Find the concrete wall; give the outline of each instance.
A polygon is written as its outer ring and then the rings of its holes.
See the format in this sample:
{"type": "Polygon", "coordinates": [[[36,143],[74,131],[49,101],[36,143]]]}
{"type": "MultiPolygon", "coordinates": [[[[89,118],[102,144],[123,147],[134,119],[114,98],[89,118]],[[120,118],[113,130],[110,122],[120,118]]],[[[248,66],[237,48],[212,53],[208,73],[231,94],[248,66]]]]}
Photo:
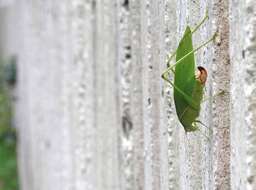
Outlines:
{"type": "Polygon", "coordinates": [[[64,0],[60,1],[44,0],[19,0],[14,3],[12,13],[13,22],[16,21],[16,31],[13,36],[16,40],[13,44],[18,55],[18,94],[16,119],[19,130],[19,159],[22,190],[139,190],[216,189],[221,190],[234,189],[256,189],[256,48],[256,3],[252,0],[243,1],[235,0],[143,0],[139,1],[131,0],[64,0]],[[212,134],[203,126],[199,132],[185,134],[184,130],[177,120],[173,102],[172,90],[160,77],[166,66],[165,60],[168,53],[174,51],[187,24],[195,26],[204,15],[208,6],[210,18],[194,36],[195,46],[210,38],[217,30],[218,36],[215,43],[211,44],[197,53],[197,64],[206,67],[209,75],[206,87],[206,97],[225,91],[225,95],[203,103],[200,120],[213,130],[212,134]]]}

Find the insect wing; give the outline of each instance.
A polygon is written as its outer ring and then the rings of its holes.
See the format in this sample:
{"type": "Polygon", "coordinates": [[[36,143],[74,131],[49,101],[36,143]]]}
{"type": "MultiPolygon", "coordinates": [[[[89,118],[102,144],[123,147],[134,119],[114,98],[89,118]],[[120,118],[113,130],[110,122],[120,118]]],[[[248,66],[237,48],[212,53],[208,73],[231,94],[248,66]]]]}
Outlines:
{"type": "MultiPolygon", "coordinates": [[[[184,92],[192,98],[192,94],[195,83],[195,63],[194,54],[191,54],[178,64],[175,67],[174,85],[175,85],[184,92]]],[[[192,35],[191,30],[189,26],[188,25],[177,49],[176,60],[176,62],[183,57],[193,50],[192,35]]],[[[185,109],[190,105],[189,102],[184,99],[184,96],[175,89],[174,90],[174,98],[177,114],[180,120],[182,119],[181,117],[184,112],[185,109]]]]}

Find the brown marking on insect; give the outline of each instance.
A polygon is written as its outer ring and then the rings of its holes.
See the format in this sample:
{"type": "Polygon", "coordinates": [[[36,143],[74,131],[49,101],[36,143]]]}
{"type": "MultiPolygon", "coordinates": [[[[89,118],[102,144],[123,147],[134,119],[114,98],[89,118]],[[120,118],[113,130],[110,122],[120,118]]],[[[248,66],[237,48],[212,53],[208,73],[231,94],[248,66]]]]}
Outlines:
{"type": "Polygon", "coordinates": [[[200,66],[196,68],[199,70],[197,70],[196,75],[196,79],[203,85],[204,85],[207,79],[207,72],[205,68],[200,66]]]}

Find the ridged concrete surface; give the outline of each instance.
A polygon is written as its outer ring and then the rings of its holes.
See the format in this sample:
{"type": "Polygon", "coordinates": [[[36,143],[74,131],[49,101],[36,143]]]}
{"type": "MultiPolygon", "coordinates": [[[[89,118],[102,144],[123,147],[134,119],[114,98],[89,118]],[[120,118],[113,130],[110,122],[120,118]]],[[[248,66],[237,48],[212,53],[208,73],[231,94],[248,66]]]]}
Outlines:
{"type": "Polygon", "coordinates": [[[18,34],[8,36],[11,40],[10,50],[18,54],[18,91],[16,122],[19,128],[19,159],[22,190],[168,190],[187,189],[191,190],[208,189],[224,190],[233,189],[256,189],[256,155],[255,106],[256,68],[255,64],[256,6],[253,0],[241,2],[237,0],[214,0],[210,1],[172,0],[83,0],[61,1],[19,0],[10,4],[10,20],[16,22],[18,34]],[[186,134],[177,119],[173,102],[172,88],[163,82],[160,76],[166,67],[166,55],[175,50],[187,24],[194,27],[204,16],[207,7],[209,11],[209,20],[193,35],[194,47],[209,39],[216,31],[218,35],[216,41],[199,51],[196,55],[197,64],[205,67],[208,72],[205,97],[212,96],[224,90],[225,95],[216,97],[203,103],[200,120],[213,130],[213,135],[208,128],[200,127],[200,131],[186,134]]]}

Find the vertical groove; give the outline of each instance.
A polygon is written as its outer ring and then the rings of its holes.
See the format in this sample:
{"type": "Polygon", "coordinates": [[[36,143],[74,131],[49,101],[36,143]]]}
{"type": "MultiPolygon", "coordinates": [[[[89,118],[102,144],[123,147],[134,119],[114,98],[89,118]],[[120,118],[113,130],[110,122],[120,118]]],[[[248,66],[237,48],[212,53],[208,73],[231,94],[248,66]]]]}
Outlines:
{"type": "Polygon", "coordinates": [[[248,150],[246,143],[246,135],[248,132],[248,127],[245,122],[245,110],[246,100],[244,92],[247,90],[243,86],[246,80],[243,79],[245,75],[245,69],[244,65],[246,64],[245,58],[245,46],[244,42],[246,37],[244,23],[247,19],[245,17],[244,7],[244,3],[238,0],[230,0],[230,17],[230,35],[230,47],[231,69],[231,95],[230,93],[231,101],[230,111],[231,121],[231,127],[230,131],[231,139],[231,158],[230,162],[231,170],[231,189],[245,189],[246,185],[246,172],[247,168],[246,163],[246,151],[248,150]]]}
{"type": "MultiPolygon", "coordinates": [[[[173,88],[162,80],[163,84],[162,89],[165,95],[164,116],[163,121],[165,125],[164,127],[167,128],[167,143],[168,153],[167,151],[168,157],[168,166],[167,168],[168,172],[167,176],[168,180],[167,181],[168,189],[171,190],[180,189],[179,182],[180,178],[179,169],[179,164],[178,157],[179,159],[178,138],[178,134],[177,136],[178,131],[177,118],[174,106],[173,98],[173,88]]],[[[164,54],[163,63],[159,63],[163,65],[163,71],[166,67],[166,58],[168,54],[175,52],[177,45],[177,15],[176,11],[177,5],[176,1],[172,0],[164,0],[164,10],[163,12],[164,24],[163,28],[164,32],[164,44],[162,48],[165,50],[163,53],[164,54]]]]}
{"type": "Polygon", "coordinates": [[[144,83],[143,88],[143,109],[144,125],[145,157],[145,188],[149,189],[160,189],[160,168],[161,166],[159,154],[160,156],[160,102],[159,98],[161,93],[159,78],[160,80],[159,63],[159,52],[160,54],[159,43],[160,19],[164,19],[159,17],[159,1],[154,1],[147,0],[143,2],[142,7],[142,11],[141,15],[143,15],[142,20],[142,49],[144,49],[142,56],[143,68],[143,79],[144,83]]]}
{"type": "Polygon", "coordinates": [[[152,155],[151,136],[152,120],[153,118],[149,116],[148,109],[151,105],[151,100],[149,96],[148,87],[149,89],[148,72],[148,65],[152,64],[152,60],[150,59],[149,52],[149,48],[151,48],[149,37],[149,33],[148,29],[151,23],[150,22],[149,18],[150,14],[149,9],[150,4],[149,0],[143,0],[141,3],[141,46],[142,52],[141,56],[142,62],[142,78],[143,84],[142,88],[143,96],[143,103],[142,101],[143,109],[143,116],[144,138],[144,175],[145,179],[144,188],[148,190],[152,190],[152,155]]]}
{"type": "Polygon", "coordinates": [[[96,155],[97,163],[97,178],[96,182],[98,190],[116,190],[120,189],[119,184],[119,176],[118,169],[119,165],[118,154],[118,131],[119,131],[117,107],[118,103],[118,98],[116,87],[116,66],[117,58],[116,23],[116,4],[111,0],[97,0],[96,3],[97,6],[96,11],[96,53],[95,51],[96,58],[95,62],[96,68],[96,90],[95,95],[97,98],[96,108],[97,146],[97,157],[96,155]]]}
{"type": "Polygon", "coordinates": [[[32,147],[31,138],[31,125],[29,125],[30,117],[27,110],[26,114],[22,111],[25,107],[29,110],[29,81],[29,61],[31,57],[29,53],[29,46],[27,46],[28,40],[31,35],[31,30],[30,26],[31,22],[31,18],[28,13],[30,12],[29,5],[27,5],[23,2],[19,2],[16,9],[19,9],[19,13],[17,15],[20,19],[19,25],[22,37],[18,39],[20,43],[20,49],[18,52],[18,56],[19,60],[18,65],[19,72],[18,77],[18,87],[17,92],[20,100],[17,104],[15,113],[17,118],[16,122],[19,123],[18,136],[19,142],[18,146],[19,168],[19,174],[20,184],[22,189],[27,189],[29,190],[34,189],[34,179],[32,167],[32,152],[31,145],[32,147]]]}
{"type": "Polygon", "coordinates": [[[74,164],[74,180],[76,190],[87,188],[85,189],[95,189],[95,177],[91,175],[94,171],[96,164],[93,158],[96,156],[95,151],[95,136],[94,113],[94,90],[93,59],[93,55],[94,17],[94,12],[95,7],[94,2],[90,0],[86,1],[81,1],[72,1],[72,42],[73,42],[72,47],[72,64],[70,69],[72,72],[72,85],[73,83],[72,92],[72,125],[76,130],[73,131],[73,144],[74,164]]]}
{"type": "Polygon", "coordinates": [[[130,39],[131,31],[131,24],[130,20],[131,16],[130,12],[131,8],[130,0],[123,0],[117,3],[117,30],[118,52],[117,56],[118,62],[118,76],[119,96],[120,104],[119,102],[120,109],[119,107],[120,131],[119,135],[120,141],[120,170],[123,171],[120,178],[121,184],[121,189],[128,190],[134,189],[133,173],[134,169],[133,162],[132,162],[134,154],[133,152],[134,148],[133,139],[133,134],[132,132],[134,129],[133,119],[131,115],[131,108],[132,78],[132,71],[134,67],[132,60],[131,37],[130,39]]]}
{"type": "MultiPolygon", "coordinates": [[[[173,179],[169,176],[174,176],[176,173],[173,167],[173,161],[170,156],[169,151],[175,155],[175,147],[172,148],[173,142],[169,144],[168,140],[169,136],[168,130],[173,126],[170,123],[170,117],[173,117],[173,110],[170,106],[170,100],[169,102],[170,96],[170,86],[167,87],[164,82],[160,77],[162,73],[166,68],[166,58],[169,53],[173,52],[176,44],[175,34],[176,28],[175,17],[176,19],[176,13],[173,8],[176,3],[167,0],[161,0],[159,3],[159,25],[160,23],[159,29],[161,32],[159,36],[159,40],[158,44],[159,48],[159,81],[160,79],[159,91],[161,94],[160,99],[160,123],[159,127],[160,149],[159,159],[160,167],[160,189],[168,189],[170,185],[175,186],[171,180],[173,179]],[[172,36],[172,38],[169,37],[172,36]]],[[[174,136],[171,134],[169,139],[173,140],[174,136]]]]}
{"type": "Polygon", "coordinates": [[[141,55],[142,51],[141,46],[141,11],[140,13],[141,7],[141,2],[134,0],[130,0],[130,26],[131,54],[132,68],[131,73],[132,71],[131,90],[132,95],[131,98],[131,115],[133,122],[133,129],[131,134],[133,138],[133,161],[132,159],[133,165],[134,178],[133,185],[133,190],[143,190],[145,181],[144,176],[144,159],[143,154],[144,150],[144,146],[143,109],[142,103],[143,101],[142,87],[143,83],[142,76],[142,64],[141,55]]]}
{"type": "Polygon", "coordinates": [[[246,135],[247,138],[246,143],[246,162],[247,166],[246,187],[250,190],[255,189],[256,185],[256,166],[255,162],[256,154],[255,148],[256,144],[256,131],[255,127],[256,115],[256,103],[255,95],[256,91],[255,87],[256,75],[256,71],[255,67],[256,63],[256,44],[256,20],[255,13],[256,9],[255,2],[251,0],[247,0],[245,6],[245,23],[244,28],[245,34],[244,32],[245,37],[244,46],[245,70],[244,87],[245,99],[247,107],[245,109],[245,120],[248,131],[246,135]]]}
{"type": "Polygon", "coordinates": [[[214,189],[230,189],[230,124],[230,83],[230,66],[229,43],[229,24],[228,9],[229,5],[227,0],[213,1],[213,10],[215,29],[219,35],[217,39],[215,44],[215,48],[213,64],[213,93],[216,94],[223,90],[226,94],[214,100],[213,110],[214,142],[213,149],[214,169],[214,189]]]}

